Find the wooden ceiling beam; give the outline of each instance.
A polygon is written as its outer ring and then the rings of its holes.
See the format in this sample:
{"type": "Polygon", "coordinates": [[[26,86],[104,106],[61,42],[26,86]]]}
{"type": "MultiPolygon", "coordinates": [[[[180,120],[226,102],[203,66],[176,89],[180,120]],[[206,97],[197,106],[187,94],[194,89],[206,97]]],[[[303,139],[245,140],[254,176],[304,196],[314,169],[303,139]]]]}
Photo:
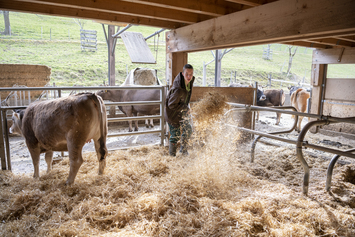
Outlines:
{"type": "Polygon", "coordinates": [[[283,44],[296,46],[312,48],[323,49],[331,48],[331,46],[329,46],[321,44],[309,42],[301,41],[296,41],[292,42],[280,42],[283,44]]]}
{"type": "Polygon", "coordinates": [[[124,15],[128,15],[138,17],[145,17],[158,20],[170,21],[183,23],[187,24],[191,24],[207,20],[214,17],[189,12],[185,12],[180,10],[169,10],[165,8],[149,6],[141,4],[115,0],[97,0],[93,1],[71,0],[17,0],[23,2],[30,2],[40,4],[56,6],[88,10],[99,11],[124,15]]]}
{"type": "Polygon", "coordinates": [[[337,36],[333,37],[333,38],[346,41],[355,43],[355,36],[337,36]]]}
{"type": "Polygon", "coordinates": [[[277,0],[225,0],[227,1],[240,4],[249,6],[254,7],[262,5],[268,3],[276,1],[277,0]]]}
{"type": "Polygon", "coordinates": [[[28,13],[34,13],[52,15],[66,17],[82,18],[85,19],[102,20],[111,22],[122,22],[156,27],[169,29],[173,29],[178,28],[183,26],[184,24],[177,22],[169,21],[165,21],[141,17],[129,16],[121,14],[117,14],[83,9],[75,9],[66,7],[54,6],[47,5],[34,3],[14,1],[12,0],[0,0],[0,9],[4,10],[25,12],[28,13]]]}
{"type": "Polygon", "coordinates": [[[291,42],[300,41],[310,38],[322,38],[349,33],[355,31],[355,15],[352,10],[355,9],[355,1],[351,0],[337,0],[336,4],[328,0],[283,0],[263,5],[198,23],[167,32],[167,52],[191,52],[232,47],[237,47],[282,42],[291,42]]]}
{"type": "Polygon", "coordinates": [[[332,46],[347,47],[354,47],[355,45],[355,43],[342,40],[333,38],[327,38],[325,39],[316,39],[306,40],[304,41],[315,43],[326,45],[332,46]]]}
{"type": "Polygon", "coordinates": [[[124,1],[143,4],[153,6],[176,10],[178,10],[195,13],[213,16],[216,17],[247,9],[251,7],[243,5],[236,4],[222,0],[181,0],[171,1],[167,2],[166,0],[121,0],[124,1]]]}

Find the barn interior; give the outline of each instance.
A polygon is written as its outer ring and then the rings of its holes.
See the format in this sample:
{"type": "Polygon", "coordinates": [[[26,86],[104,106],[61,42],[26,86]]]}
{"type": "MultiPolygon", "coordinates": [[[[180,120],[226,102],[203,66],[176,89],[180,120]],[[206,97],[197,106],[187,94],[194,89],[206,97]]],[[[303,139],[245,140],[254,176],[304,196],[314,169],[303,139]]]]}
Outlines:
{"type": "MultiPolygon", "coordinates": [[[[304,154],[312,169],[309,197],[302,195],[303,168],[295,156],[294,151],[281,146],[272,152],[257,148],[256,158],[263,160],[250,164],[242,149],[249,150],[249,145],[239,144],[237,152],[232,142],[223,142],[226,134],[220,134],[224,127],[211,132],[215,142],[208,144],[202,156],[192,153],[194,164],[185,158],[175,161],[167,158],[166,151],[159,148],[145,148],[114,153],[109,157],[116,162],[109,170],[110,177],[99,177],[91,170],[95,165],[95,159],[87,154],[88,166],[84,169],[79,182],[67,190],[60,181],[65,175],[68,163],[64,161],[54,173],[42,176],[41,180],[29,181],[25,177],[1,173],[1,184],[6,190],[4,194],[1,206],[2,235],[14,236],[18,233],[35,233],[74,236],[96,235],[107,236],[120,234],[124,236],[204,236],[209,234],[215,236],[289,236],[334,236],[338,235],[349,236],[355,235],[355,218],[354,167],[349,159],[344,161],[346,165],[340,167],[334,177],[336,181],[331,193],[325,192],[324,187],[326,171],[329,161],[320,161],[313,153],[304,154]],[[38,233],[30,228],[43,220],[49,220],[38,233]],[[99,195],[84,186],[98,190],[99,195]],[[53,211],[49,210],[52,206],[60,205],[53,211]],[[36,203],[46,201],[48,206],[36,203]],[[159,182],[164,184],[155,189],[159,182]],[[75,207],[70,207],[71,202],[75,203],[75,207]],[[6,208],[11,202],[11,209],[6,208]]],[[[355,78],[327,78],[328,64],[355,64],[355,2],[350,0],[331,1],[327,0],[238,0],[196,1],[133,0],[121,1],[18,0],[0,0],[0,9],[97,20],[109,23],[126,23],[166,28],[166,77],[170,84],[188,61],[188,54],[192,52],[274,43],[279,43],[314,48],[312,67],[312,97],[310,113],[319,116],[313,120],[327,120],[327,116],[348,118],[347,122],[317,125],[310,130],[314,133],[321,133],[332,136],[343,136],[349,144],[355,139],[355,78]]],[[[201,99],[206,92],[217,92],[229,96],[231,88],[201,88],[196,89],[199,95],[195,100],[201,99]]],[[[235,88],[240,93],[248,93],[249,97],[230,102],[251,104],[252,94],[243,89],[235,88]]],[[[249,129],[252,125],[250,116],[246,122],[249,129]]],[[[237,138],[239,134],[227,134],[237,138]]]]}

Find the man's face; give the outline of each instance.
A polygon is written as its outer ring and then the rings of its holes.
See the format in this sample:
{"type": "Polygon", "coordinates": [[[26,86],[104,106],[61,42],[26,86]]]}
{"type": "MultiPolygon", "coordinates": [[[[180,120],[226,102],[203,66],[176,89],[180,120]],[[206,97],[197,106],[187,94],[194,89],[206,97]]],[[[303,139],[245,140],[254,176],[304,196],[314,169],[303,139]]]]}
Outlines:
{"type": "Polygon", "coordinates": [[[193,69],[185,69],[183,72],[183,74],[186,86],[192,79],[193,77],[193,69]]]}

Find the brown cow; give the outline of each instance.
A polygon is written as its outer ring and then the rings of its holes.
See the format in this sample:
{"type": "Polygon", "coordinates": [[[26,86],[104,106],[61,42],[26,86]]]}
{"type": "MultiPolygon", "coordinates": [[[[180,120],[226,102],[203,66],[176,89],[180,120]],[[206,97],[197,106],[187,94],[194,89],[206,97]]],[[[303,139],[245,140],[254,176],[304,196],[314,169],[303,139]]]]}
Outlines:
{"type": "MultiPolygon", "coordinates": [[[[283,106],[285,102],[285,94],[283,90],[281,89],[270,89],[264,91],[264,96],[265,94],[266,98],[264,101],[258,101],[257,104],[259,106],[283,106]]],[[[275,125],[278,125],[280,123],[281,113],[276,113],[277,115],[276,121],[275,125]]],[[[255,120],[259,120],[259,112],[257,112],[257,119],[255,120]]]]}
{"type": "MultiPolygon", "coordinates": [[[[302,112],[305,113],[307,109],[307,99],[310,98],[310,93],[305,90],[300,88],[301,89],[298,89],[294,92],[292,94],[290,99],[291,101],[291,106],[295,107],[298,112],[302,112]]],[[[303,119],[303,116],[299,116],[298,125],[297,125],[295,130],[299,132],[301,131],[301,123],[303,119]]]]}
{"type": "MultiPolygon", "coordinates": [[[[141,90],[101,90],[96,93],[101,96],[105,100],[109,100],[115,102],[120,102],[143,101],[160,101],[160,90],[154,90],[145,89],[141,90]]],[[[159,114],[160,109],[160,105],[132,105],[128,106],[117,106],[127,117],[132,117],[132,115],[137,116],[138,114],[143,115],[154,115],[159,114]]],[[[129,132],[132,132],[132,121],[128,121],[129,123],[129,132]]],[[[135,131],[138,131],[138,122],[136,119],[135,124],[135,131]]],[[[154,127],[153,121],[151,119],[151,126],[154,127]]]]}
{"type": "Polygon", "coordinates": [[[106,163],[107,147],[106,149],[107,126],[106,110],[102,98],[92,93],[81,93],[53,100],[37,102],[30,104],[26,110],[20,110],[13,113],[13,124],[10,129],[10,133],[18,133],[25,137],[26,143],[31,155],[34,167],[34,177],[39,178],[39,170],[40,154],[45,152],[45,158],[47,165],[47,173],[52,169],[52,161],[53,151],[69,151],[70,171],[66,184],[72,184],[83,161],[82,154],[82,149],[85,143],[93,139],[99,163],[99,175],[103,174],[106,163]]]}

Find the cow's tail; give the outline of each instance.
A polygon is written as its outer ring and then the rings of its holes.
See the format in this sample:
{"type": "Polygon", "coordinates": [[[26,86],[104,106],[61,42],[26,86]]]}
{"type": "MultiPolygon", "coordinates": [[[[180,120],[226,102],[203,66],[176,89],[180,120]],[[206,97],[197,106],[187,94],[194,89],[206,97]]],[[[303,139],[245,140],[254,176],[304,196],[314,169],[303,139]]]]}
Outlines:
{"type": "Polygon", "coordinates": [[[284,89],[280,89],[280,102],[279,106],[283,106],[285,102],[285,94],[283,90],[284,89]]]}
{"type": "Polygon", "coordinates": [[[99,118],[100,124],[100,136],[99,140],[100,144],[100,161],[105,159],[105,158],[107,154],[106,142],[107,130],[107,126],[105,122],[104,121],[104,116],[107,116],[104,113],[103,109],[102,109],[104,105],[103,101],[101,97],[95,94],[92,94],[91,98],[92,98],[94,102],[98,109],[99,118]]]}

